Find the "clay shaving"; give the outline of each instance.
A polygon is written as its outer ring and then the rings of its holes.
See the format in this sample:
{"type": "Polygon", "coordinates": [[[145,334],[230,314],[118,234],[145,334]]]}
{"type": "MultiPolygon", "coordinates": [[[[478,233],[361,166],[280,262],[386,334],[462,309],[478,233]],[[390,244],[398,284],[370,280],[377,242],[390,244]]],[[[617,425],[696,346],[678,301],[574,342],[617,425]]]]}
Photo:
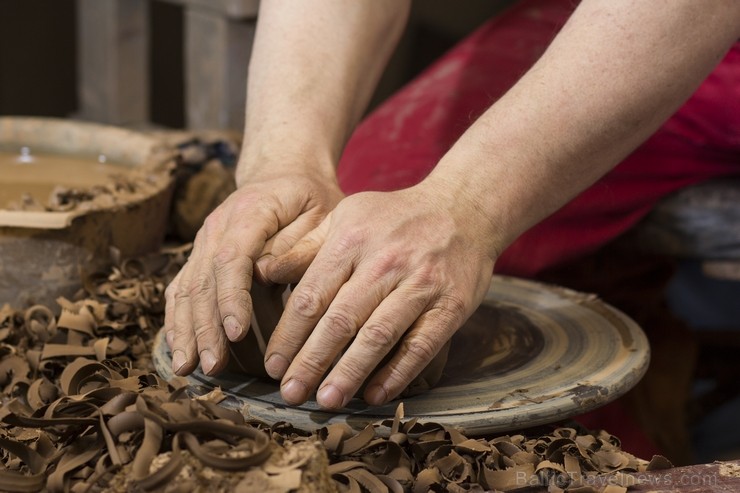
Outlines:
{"type": "Polygon", "coordinates": [[[404,492],[468,492],[511,489],[542,485],[553,491],[626,491],[633,478],[626,473],[670,466],[663,458],[648,463],[620,450],[618,438],[604,432],[590,433],[570,427],[552,428],[544,432],[471,439],[451,427],[404,418],[402,404],[393,419],[366,428],[359,433],[344,425],[333,425],[309,434],[284,423],[262,424],[217,404],[226,396],[218,389],[204,396],[191,395],[186,379],[163,380],[154,372],[150,357],[151,343],[164,318],[164,288],[183,264],[189,251],[187,246],[140,259],[114,259],[109,271],[85,275],[84,287],[73,300],[59,299],[60,316],[44,305],[18,310],[5,305],[0,310],[0,384],[3,396],[0,411],[0,490],[9,492],[186,491],[277,491],[404,492]]]}

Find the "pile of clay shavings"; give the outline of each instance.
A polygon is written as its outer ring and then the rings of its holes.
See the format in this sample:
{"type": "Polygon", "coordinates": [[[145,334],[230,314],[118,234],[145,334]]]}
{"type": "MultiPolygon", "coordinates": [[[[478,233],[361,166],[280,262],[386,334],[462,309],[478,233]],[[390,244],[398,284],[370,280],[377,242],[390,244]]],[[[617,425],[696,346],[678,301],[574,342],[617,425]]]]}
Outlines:
{"type": "MultiPolygon", "coordinates": [[[[453,428],[404,418],[401,405],[394,419],[370,426],[358,433],[343,425],[332,425],[313,433],[302,432],[285,423],[268,424],[245,420],[241,413],[217,405],[224,395],[217,389],[207,396],[191,397],[185,378],[166,382],[155,373],[151,361],[151,343],[164,318],[164,289],[187,258],[188,246],[146,258],[115,261],[108,272],[87,274],[83,289],[73,300],[59,299],[61,314],[57,317],[44,305],[17,310],[5,305],[0,310],[0,385],[3,391],[0,412],[0,490],[11,492],[107,492],[110,483],[125,467],[136,491],[173,491],[184,463],[195,460],[222,474],[247,473],[263,466],[273,450],[307,442],[319,443],[329,457],[329,473],[338,492],[451,492],[505,490],[544,484],[549,490],[622,492],[635,481],[627,473],[669,466],[661,457],[648,463],[620,450],[618,439],[604,432],[590,434],[561,427],[533,437],[517,434],[485,439],[468,438],[453,428]]],[[[270,471],[269,480],[285,492],[297,488],[295,466],[270,471]]]]}

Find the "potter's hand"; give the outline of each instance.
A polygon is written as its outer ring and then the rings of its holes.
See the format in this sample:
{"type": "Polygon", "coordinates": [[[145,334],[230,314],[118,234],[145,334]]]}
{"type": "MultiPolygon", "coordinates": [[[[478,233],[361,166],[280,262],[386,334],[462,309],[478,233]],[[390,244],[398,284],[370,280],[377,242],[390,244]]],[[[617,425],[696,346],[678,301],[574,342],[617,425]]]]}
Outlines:
{"type": "Polygon", "coordinates": [[[387,353],[395,351],[389,362],[375,373],[365,389],[364,398],[369,404],[380,405],[397,396],[429,362],[480,303],[490,282],[495,256],[490,223],[466,198],[450,196],[440,192],[446,187],[427,183],[405,190],[386,193],[360,193],[344,199],[319,227],[297,243],[291,250],[265,267],[265,276],[276,282],[293,282],[305,273],[290,297],[283,315],[266,349],[266,369],[273,378],[282,379],[281,394],[288,404],[302,404],[317,387],[317,400],[323,408],[340,408],[346,404],[387,353]],[[322,382],[322,378],[345,348],[344,354],[322,382]]]}
{"type": "Polygon", "coordinates": [[[196,237],[190,259],[166,290],[165,335],[173,354],[172,365],[176,374],[183,375],[193,372],[200,360],[204,374],[214,374],[224,368],[228,359],[227,340],[236,341],[245,336],[250,324],[252,308],[249,292],[252,283],[254,262],[264,262],[289,250],[297,240],[316,227],[343,196],[334,177],[324,176],[319,173],[307,174],[294,173],[290,175],[277,175],[262,179],[253,178],[240,187],[209,215],[196,237]]]}

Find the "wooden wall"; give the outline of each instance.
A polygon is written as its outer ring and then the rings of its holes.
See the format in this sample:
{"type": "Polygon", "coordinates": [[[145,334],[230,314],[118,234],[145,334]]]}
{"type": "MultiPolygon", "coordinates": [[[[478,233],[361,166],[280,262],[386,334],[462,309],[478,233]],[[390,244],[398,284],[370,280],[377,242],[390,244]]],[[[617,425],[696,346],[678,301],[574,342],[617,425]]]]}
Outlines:
{"type": "MultiPolygon", "coordinates": [[[[0,114],[64,116],[74,116],[78,105],[76,87],[77,72],[75,0],[0,0],[0,114]]],[[[416,0],[409,26],[381,82],[371,104],[376,105],[383,100],[466,34],[509,4],[513,0],[467,0],[452,7],[449,0],[416,0]]],[[[152,122],[171,127],[184,126],[183,53],[182,8],[165,2],[152,1],[150,8],[151,27],[150,86],[151,94],[149,105],[152,122]]]]}

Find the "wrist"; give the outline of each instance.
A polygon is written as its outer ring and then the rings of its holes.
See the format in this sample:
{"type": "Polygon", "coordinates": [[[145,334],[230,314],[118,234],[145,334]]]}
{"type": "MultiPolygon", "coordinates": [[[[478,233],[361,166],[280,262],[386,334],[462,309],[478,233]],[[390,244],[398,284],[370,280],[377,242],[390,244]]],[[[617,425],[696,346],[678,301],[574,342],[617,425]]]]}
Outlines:
{"type": "Polygon", "coordinates": [[[256,179],[266,179],[272,177],[291,175],[306,175],[321,180],[326,180],[336,182],[336,161],[331,157],[329,152],[324,152],[306,147],[292,146],[282,146],[278,145],[271,148],[254,145],[245,145],[240,156],[236,171],[236,182],[238,186],[256,179]]]}
{"type": "Polygon", "coordinates": [[[461,176],[446,170],[435,170],[416,186],[423,195],[429,197],[434,197],[434,202],[450,214],[458,225],[462,228],[469,231],[472,236],[481,240],[486,253],[494,262],[503,251],[514,238],[508,232],[506,218],[489,211],[484,197],[461,176]]]}

